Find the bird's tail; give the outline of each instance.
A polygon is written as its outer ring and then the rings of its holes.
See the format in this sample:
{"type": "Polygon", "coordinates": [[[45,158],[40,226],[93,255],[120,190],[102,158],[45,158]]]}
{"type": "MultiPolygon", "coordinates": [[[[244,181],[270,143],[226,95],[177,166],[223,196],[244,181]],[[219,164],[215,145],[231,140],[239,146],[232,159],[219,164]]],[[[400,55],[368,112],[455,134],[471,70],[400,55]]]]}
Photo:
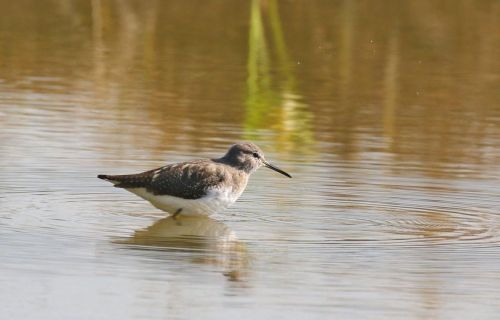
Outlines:
{"type": "Polygon", "coordinates": [[[97,177],[100,179],[105,180],[114,184],[116,184],[120,182],[120,179],[116,179],[116,176],[101,174],[100,173],[97,177]]]}
{"type": "Polygon", "coordinates": [[[107,181],[113,183],[115,187],[126,188],[139,188],[146,187],[150,182],[152,178],[153,171],[143,172],[145,173],[126,175],[101,175],[96,176],[99,178],[107,181]]]}

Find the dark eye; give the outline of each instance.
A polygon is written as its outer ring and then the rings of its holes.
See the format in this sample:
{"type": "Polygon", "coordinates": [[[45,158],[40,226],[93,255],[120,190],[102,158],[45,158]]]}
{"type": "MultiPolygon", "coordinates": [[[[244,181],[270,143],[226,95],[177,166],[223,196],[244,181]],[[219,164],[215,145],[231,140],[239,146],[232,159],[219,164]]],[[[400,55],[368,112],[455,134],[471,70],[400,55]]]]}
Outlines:
{"type": "Polygon", "coordinates": [[[259,158],[259,154],[256,152],[254,152],[253,155],[253,157],[258,158],[259,158]]]}

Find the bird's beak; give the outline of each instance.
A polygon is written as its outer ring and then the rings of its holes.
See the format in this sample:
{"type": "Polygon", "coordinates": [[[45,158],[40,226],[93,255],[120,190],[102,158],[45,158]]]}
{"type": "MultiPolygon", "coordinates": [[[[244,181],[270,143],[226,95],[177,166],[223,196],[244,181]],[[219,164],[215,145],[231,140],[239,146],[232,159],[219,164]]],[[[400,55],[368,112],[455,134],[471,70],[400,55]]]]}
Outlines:
{"type": "Polygon", "coordinates": [[[292,176],[284,171],[280,169],[275,166],[271,165],[271,164],[264,160],[262,160],[265,167],[266,167],[282,174],[290,178],[292,178],[292,176]]]}

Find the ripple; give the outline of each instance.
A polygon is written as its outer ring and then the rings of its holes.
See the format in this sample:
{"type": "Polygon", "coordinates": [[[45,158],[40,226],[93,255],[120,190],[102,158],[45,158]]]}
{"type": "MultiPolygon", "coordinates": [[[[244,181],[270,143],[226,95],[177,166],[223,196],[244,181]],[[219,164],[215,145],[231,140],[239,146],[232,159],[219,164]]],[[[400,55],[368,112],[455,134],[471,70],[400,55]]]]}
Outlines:
{"type": "Polygon", "coordinates": [[[390,2],[400,13],[415,12],[418,19],[388,19],[382,2],[300,2],[305,10],[271,0],[243,11],[232,2],[206,2],[202,13],[194,2],[153,2],[149,4],[93,1],[88,5],[69,5],[54,1],[35,6],[36,1],[25,1],[4,7],[3,23],[0,27],[0,51],[0,192],[0,298],[0,318],[93,318],[120,319],[128,317],[162,319],[184,313],[186,318],[310,318],[381,319],[498,318],[500,287],[500,216],[498,122],[497,68],[498,34],[492,18],[498,6],[469,4],[448,10],[418,3],[390,2]],[[135,173],[173,162],[221,155],[231,143],[251,138],[266,151],[266,158],[294,176],[290,180],[264,168],[254,174],[240,200],[227,211],[208,218],[170,218],[138,197],[96,179],[97,173],[135,173]],[[468,21],[460,36],[436,20],[457,24],[468,21]],[[415,46],[420,36],[440,46],[415,46]]]}

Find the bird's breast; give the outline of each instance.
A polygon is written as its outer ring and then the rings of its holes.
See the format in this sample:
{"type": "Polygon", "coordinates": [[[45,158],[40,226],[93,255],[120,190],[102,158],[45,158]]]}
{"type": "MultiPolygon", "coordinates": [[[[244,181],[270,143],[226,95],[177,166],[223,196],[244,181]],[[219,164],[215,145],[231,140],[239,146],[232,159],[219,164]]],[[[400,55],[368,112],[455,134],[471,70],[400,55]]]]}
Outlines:
{"type": "Polygon", "coordinates": [[[220,187],[218,188],[214,188],[209,190],[204,198],[208,201],[214,203],[214,205],[222,207],[228,207],[234,203],[238,199],[241,194],[243,190],[236,189],[229,187],[220,187]]]}

